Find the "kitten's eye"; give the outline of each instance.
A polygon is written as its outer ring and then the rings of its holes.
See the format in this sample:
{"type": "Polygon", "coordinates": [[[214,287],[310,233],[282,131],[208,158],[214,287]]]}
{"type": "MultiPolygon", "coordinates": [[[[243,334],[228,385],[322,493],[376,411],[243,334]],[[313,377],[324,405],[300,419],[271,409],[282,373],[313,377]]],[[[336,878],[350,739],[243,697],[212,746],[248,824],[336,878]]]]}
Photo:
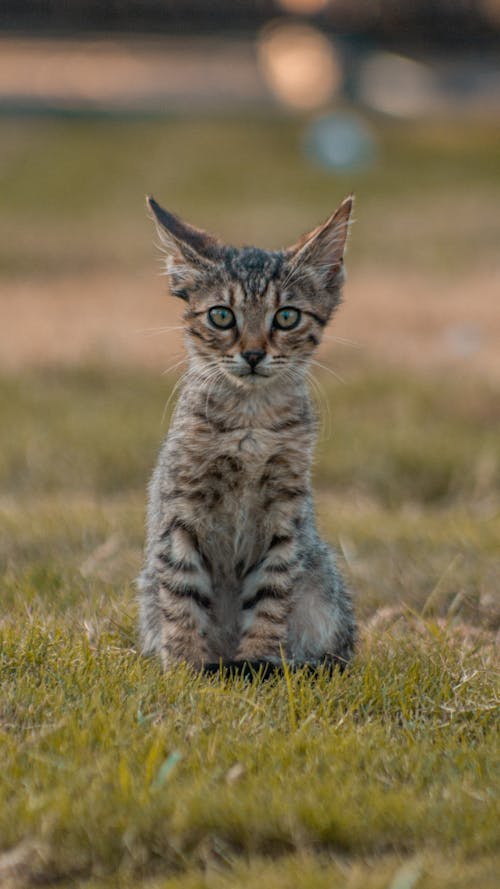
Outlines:
{"type": "Polygon", "coordinates": [[[228,329],[235,326],[236,320],[234,314],[231,309],[225,306],[217,306],[210,309],[208,313],[208,317],[211,323],[217,328],[224,329],[228,329]]]}
{"type": "Polygon", "coordinates": [[[300,323],[301,313],[298,309],[291,307],[285,307],[276,312],[273,321],[273,325],[279,329],[288,330],[295,328],[300,323]]]}

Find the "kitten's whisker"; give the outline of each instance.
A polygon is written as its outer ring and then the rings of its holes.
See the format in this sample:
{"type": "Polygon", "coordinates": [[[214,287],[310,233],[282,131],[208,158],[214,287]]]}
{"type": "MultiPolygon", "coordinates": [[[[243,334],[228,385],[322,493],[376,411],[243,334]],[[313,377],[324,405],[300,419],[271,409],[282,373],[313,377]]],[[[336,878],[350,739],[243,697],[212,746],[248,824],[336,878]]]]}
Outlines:
{"type": "Polygon", "coordinates": [[[218,372],[217,361],[213,360],[200,368],[190,368],[188,372],[192,375],[192,382],[202,386],[210,382],[215,374],[218,372]]]}
{"type": "Polygon", "coordinates": [[[346,345],[355,348],[360,348],[363,346],[360,342],[348,339],[349,338],[339,337],[335,335],[323,333],[323,339],[328,339],[336,342],[342,345],[346,345]]]}
{"type": "Polygon", "coordinates": [[[177,368],[188,361],[188,357],[183,357],[178,361],[168,367],[164,370],[162,371],[162,375],[168,375],[166,374],[171,373],[177,368]]]}
{"type": "Polygon", "coordinates": [[[168,326],[152,328],[140,329],[135,332],[141,334],[148,336],[152,336],[162,334],[166,332],[182,330],[186,329],[183,324],[178,326],[168,326]]]}
{"type": "Polygon", "coordinates": [[[174,386],[168,398],[163,411],[160,425],[163,425],[168,408],[177,390],[187,375],[187,371],[186,373],[182,374],[177,381],[174,386]]]}
{"type": "Polygon", "coordinates": [[[309,359],[311,364],[325,370],[337,379],[340,383],[345,384],[345,380],[335,371],[322,363],[313,359],[309,359]]]}
{"type": "Polygon", "coordinates": [[[207,387],[205,410],[205,415],[208,420],[208,403],[213,385],[219,378],[223,378],[223,374],[216,360],[212,360],[201,368],[190,368],[187,373],[192,376],[190,382],[195,384],[201,388],[207,387]]]}
{"type": "Polygon", "coordinates": [[[307,371],[306,378],[311,387],[313,393],[313,397],[317,400],[320,420],[320,434],[324,439],[329,440],[331,433],[331,416],[330,403],[322,385],[314,376],[311,371],[307,371]]]}
{"type": "MultiPolygon", "coordinates": [[[[185,382],[192,371],[189,367],[179,378],[176,382],[167,400],[162,414],[161,425],[163,425],[168,408],[179,387],[185,382]]],[[[171,366],[164,371],[163,374],[171,372],[182,364],[189,361],[189,357],[184,357],[182,360],[171,366]]],[[[194,381],[203,376],[200,373],[195,370],[193,374],[194,381]]]]}
{"type": "Polygon", "coordinates": [[[320,434],[328,440],[331,433],[331,414],[329,401],[321,384],[315,377],[309,367],[310,363],[310,359],[300,359],[294,367],[288,369],[293,372],[293,381],[296,382],[305,378],[306,381],[310,388],[312,395],[316,401],[318,406],[318,414],[320,422],[320,434]],[[327,421],[325,424],[325,413],[327,421]]]}

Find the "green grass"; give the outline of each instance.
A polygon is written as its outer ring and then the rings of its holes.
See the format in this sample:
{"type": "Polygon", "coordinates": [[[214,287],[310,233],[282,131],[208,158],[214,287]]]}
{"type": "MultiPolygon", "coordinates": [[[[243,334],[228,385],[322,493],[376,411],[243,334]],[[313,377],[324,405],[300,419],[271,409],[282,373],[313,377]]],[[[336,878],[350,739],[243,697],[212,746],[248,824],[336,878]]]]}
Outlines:
{"type": "Polygon", "coordinates": [[[167,675],[137,652],[133,580],[141,561],[145,486],[163,431],[161,417],[172,383],[148,374],[98,368],[23,373],[0,380],[2,420],[0,546],[1,588],[0,641],[0,881],[15,887],[41,882],[102,889],[108,886],[192,889],[266,886],[270,889],[470,889],[494,889],[499,869],[500,687],[494,638],[499,628],[500,467],[498,390],[478,381],[424,378],[360,366],[343,387],[322,382],[331,420],[322,437],[315,474],[321,523],[326,536],[340,547],[344,569],[354,591],[363,629],[357,658],[347,674],[312,679],[300,674],[265,684],[202,679],[183,668],[167,675]]]}
{"type": "MultiPolygon", "coordinates": [[[[319,485],[357,491],[390,507],[407,502],[440,505],[477,502],[500,492],[500,406],[497,387],[465,376],[455,379],[442,375],[440,380],[387,371],[358,361],[355,371],[346,359],[340,368],[349,378],[348,384],[330,383],[322,374],[318,402],[322,420],[316,472],[319,485]]],[[[145,372],[79,367],[65,371],[39,370],[0,379],[0,407],[3,419],[2,450],[0,454],[0,484],[7,493],[39,494],[76,489],[97,496],[142,490],[161,438],[166,432],[173,401],[169,401],[171,382],[145,372]]]]}
{"type": "MultiPolygon", "coordinates": [[[[358,654],[348,674],[312,679],[300,674],[265,684],[203,679],[183,668],[167,675],[138,652],[134,580],[141,562],[146,484],[170,416],[172,380],[151,373],[102,366],[31,370],[0,376],[0,764],[0,885],[13,889],[37,884],[127,889],[496,889],[500,870],[500,773],[498,636],[500,625],[500,396],[497,386],[460,372],[422,375],[376,366],[354,353],[338,359],[345,386],[321,375],[320,407],[323,421],[314,474],[321,530],[338,548],[362,628],[358,654]]],[[[175,118],[152,121],[0,120],[0,278],[71,275],[74,281],[98,270],[152,272],[151,226],[140,203],[150,190],[166,205],[231,241],[280,246],[326,215],[350,188],[360,193],[350,261],[357,269],[402,271],[452,282],[494,270],[500,237],[498,124],[481,121],[403,122],[372,121],[379,155],[373,168],[347,176],[332,175],[308,165],[301,150],[304,121],[258,115],[244,118],[175,118]]]]}
{"type": "Polygon", "coordinates": [[[499,126],[496,122],[448,120],[433,123],[413,122],[390,123],[377,118],[370,122],[378,145],[377,160],[370,169],[336,175],[318,168],[306,161],[302,148],[305,120],[256,114],[242,118],[170,118],[154,121],[0,120],[0,163],[0,276],[80,274],[101,268],[130,270],[151,265],[151,226],[147,220],[142,196],[152,191],[165,205],[232,242],[282,246],[329,214],[344,195],[353,189],[359,196],[351,257],[357,266],[375,263],[454,276],[489,266],[500,239],[498,208],[500,193],[499,126]]]}

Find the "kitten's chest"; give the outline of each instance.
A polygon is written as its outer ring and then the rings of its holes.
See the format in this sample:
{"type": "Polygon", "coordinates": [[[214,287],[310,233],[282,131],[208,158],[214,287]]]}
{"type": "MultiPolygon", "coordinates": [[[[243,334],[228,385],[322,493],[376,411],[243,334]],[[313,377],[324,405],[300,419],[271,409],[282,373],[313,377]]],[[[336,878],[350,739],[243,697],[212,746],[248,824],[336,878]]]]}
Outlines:
{"type": "MultiPolygon", "coordinates": [[[[207,463],[205,482],[208,490],[213,490],[213,496],[206,501],[207,510],[198,512],[198,520],[203,528],[202,534],[211,563],[216,565],[219,576],[226,575],[230,584],[237,579],[238,572],[243,573],[263,556],[272,518],[272,508],[268,491],[269,485],[269,467],[279,450],[279,443],[273,435],[261,430],[248,430],[243,433],[226,437],[221,443],[221,452],[207,463]]],[[[292,458],[282,457],[287,462],[292,458]]]]}
{"type": "Polygon", "coordinates": [[[175,484],[181,484],[190,507],[191,517],[204,540],[227,557],[229,547],[236,559],[248,559],[248,549],[258,547],[263,528],[269,525],[274,510],[279,508],[281,496],[286,496],[287,487],[303,483],[307,476],[310,450],[310,437],[306,430],[300,430],[287,440],[272,430],[258,428],[246,428],[215,435],[199,435],[184,452],[182,465],[177,467],[175,484]]]}
{"type": "Polygon", "coordinates": [[[193,488],[205,492],[206,497],[207,513],[213,511],[220,520],[223,514],[228,514],[234,521],[235,516],[245,515],[248,509],[255,512],[265,500],[266,487],[273,473],[272,467],[279,458],[282,467],[281,471],[291,472],[296,456],[279,438],[276,434],[264,429],[242,429],[215,437],[199,448],[198,455],[198,466],[192,480],[193,488]]]}

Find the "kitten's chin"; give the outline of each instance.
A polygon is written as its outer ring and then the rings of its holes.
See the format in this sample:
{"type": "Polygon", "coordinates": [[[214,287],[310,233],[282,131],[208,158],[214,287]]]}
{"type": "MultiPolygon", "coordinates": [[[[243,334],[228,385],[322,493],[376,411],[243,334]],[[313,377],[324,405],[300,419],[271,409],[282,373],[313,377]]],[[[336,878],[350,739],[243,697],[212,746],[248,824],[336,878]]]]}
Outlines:
{"type": "Polygon", "coordinates": [[[273,375],[268,373],[266,374],[254,372],[240,373],[226,370],[225,375],[228,380],[239,388],[251,389],[256,388],[269,382],[273,375]]]}

